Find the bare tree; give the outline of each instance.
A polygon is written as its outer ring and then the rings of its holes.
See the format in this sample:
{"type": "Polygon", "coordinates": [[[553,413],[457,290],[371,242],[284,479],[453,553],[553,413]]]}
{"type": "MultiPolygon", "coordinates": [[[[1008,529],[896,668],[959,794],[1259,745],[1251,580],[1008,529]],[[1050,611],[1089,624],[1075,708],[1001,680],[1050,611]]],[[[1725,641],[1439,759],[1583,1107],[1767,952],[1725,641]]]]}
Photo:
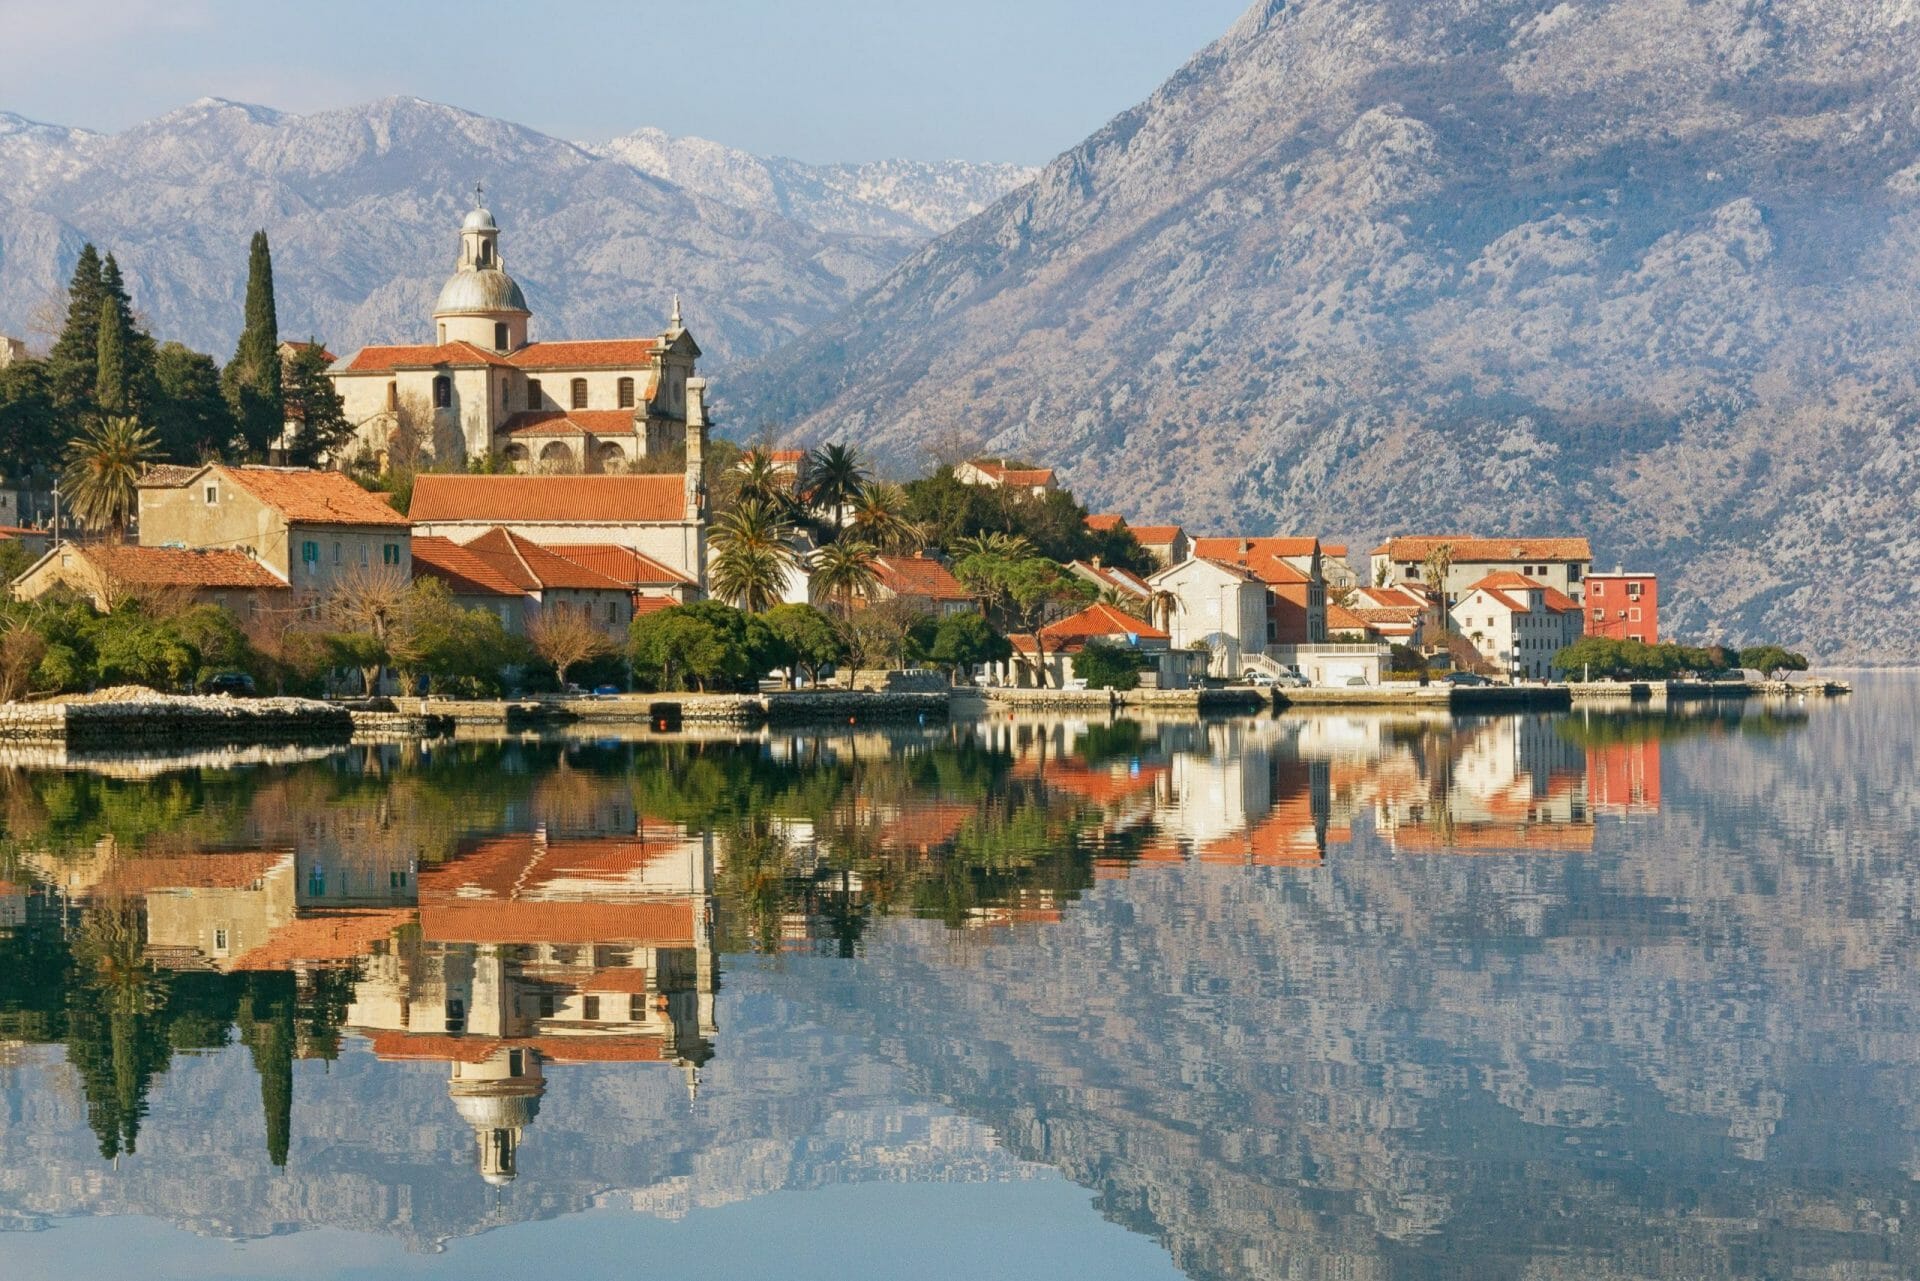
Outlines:
{"type": "Polygon", "coordinates": [[[0,702],[15,702],[29,692],[31,679],[46,650],[45,641],[25,618],[15,618],[8,621],[0,632],[0,702]]]}
{"type": "Polygon", "coordinates": [[[352,568],[333,584],[325,605],[325,617],[334,630],[357,641],[348,648],[353,664],[361,670],[367,694],[376,692],[381,668],[385,665],[393,628],[405,604],[409,585],[407,577],[395,568],[383,566],[361,566],[352,568]]]}
{"type": "Polygon", "coordinates": [[[530,618],[526,626],[526,638],[535,653],[554,666],[560,686],[565,689],[569,668],[612,652],[613,646],[606,634],[592,622],[584,610],[577,611],[562,605],[545,606],[530,618]]]}

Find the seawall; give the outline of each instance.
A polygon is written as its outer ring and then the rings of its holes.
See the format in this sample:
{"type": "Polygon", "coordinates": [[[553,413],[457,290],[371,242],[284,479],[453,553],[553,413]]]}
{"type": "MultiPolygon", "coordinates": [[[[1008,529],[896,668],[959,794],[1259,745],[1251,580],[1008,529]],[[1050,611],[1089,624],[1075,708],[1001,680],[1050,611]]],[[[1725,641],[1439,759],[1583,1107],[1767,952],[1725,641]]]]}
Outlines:
{"type": "Polygon", "coordinates": [[[0,743],[56,744],[83,749],[176,748],[181,744],[349,742],[355,730],[350,712],[342,707],[306,699],[233,699],[220,696],[155,695],[99,702],[69,701],[0,705],[0,743]]]}

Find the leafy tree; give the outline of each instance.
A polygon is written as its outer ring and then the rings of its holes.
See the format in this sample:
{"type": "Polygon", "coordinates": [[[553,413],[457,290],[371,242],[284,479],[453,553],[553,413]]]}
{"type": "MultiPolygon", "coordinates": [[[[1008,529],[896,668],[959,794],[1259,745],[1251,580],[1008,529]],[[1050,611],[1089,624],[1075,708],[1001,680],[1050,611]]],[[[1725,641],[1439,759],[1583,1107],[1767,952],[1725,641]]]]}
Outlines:
{"type": "Polygon", "coordinates": [[[22,360],[0,369],[0,459],[4,459],[4,474],[17,478],[54,468],[59,460],[60,438],[57,428],[58,419],[48,361],[22,360]]]}
{"type": "Polygon", "coordinates": [[[223,373],[223,388],[247,452],[259,457],[284,427],[281,370],[270,252],[265,231],[256,231],[251,241],[244,325],[233,357],[223,373]]]}
{"type": "Polygon", "coordinates": [[[1068,572],[1049,559],[1037,556],[1013,558],[987,551],[976,551],[955,565],[956,577],[986,604],[990,615],[1001,621],[1002,632],[1022,631],[1035,636],[1041,681],[1047,680],[1042,628],[1098,597],[1094,585],[1068,572]]]}
{"type": "Polygon", "coordinates": [[[171,341],[158,348],[154,365],[155,397],[151,420],[164,455],[173,462],[187,464],[218,458],[234,439],[236,427],[222,389],[219,367],[211,357],[171,341]]]}
{"type": "Polygon", "coordinates": [[[530,657],[527,644],[507,634],[497,614],[490,610],[464,608],[457,603],[445,583],[434,577],[415,578],[397,604],[388,631],[388,658],[400,673],[403,686],[411,692],[423,675],[435,691],[475,695],[499,690],[503,668],[530,657]]]}
{"type": "Polygon", "coordinates": [[[890,666],[904,666],[909,652],[914,646],[915,632],[929,616],[898,599],[878,603],[856,613],[842,623],[855,678],[863,669],[890,666]]]}
{"type": "Polygon", "coordinates": [[[1096,641],[1087,644],[1073,659],[1073,670],[1076,677],[1085,681],[1088,688],[1102,688],[1126,691],[1138,688],[1143,658],[1138,652],[1096,641]]]}
{"type": "Polygon", "coordinates": [[[805,604],[781,604],[763,614],[763,622],[781,642],[788,654],[784,666],[797,667],[805,671],[810,684],[818,685],[820,668],[843,661],[846,651],[845,641],[829,619],[818,608],[805,604]]]}
{"type": "Polygon", "coordinates": [[[165,621],[175,635],[194,654],[196,661],[192,677],[198,684],[222,672],[239,671],[255,672],[259,665],[248,638],[233,614],[222,606],[208,603],[192,606],[165,621]]]}
{"type": "Polygon", "coordinates": [[[158,440],[152,429],[130,417],[118,416],[96,422],[68,444],[62,480],[62,494],[76,518],[90,528],[111,530],[117,538],[138,510],[137,481],[142,470],[159,456],[158,440]]]}
{"type": "Polygon", "coordinates": [[[926,651],[928,661],[947,670],[951,676],[984,663],[1004,662],[1011,654],[1011,646],[1007,639],[995,631],[982,614],[969,611],[948,615],[937,623],[926,651]]]}
{"type": "Polygon", "coordinates": [[[1807,671],[1811,663],[1806,655],[1786,649],[1778,645],[1768,644],[1741,649],[1739,656],[1739,666],[1768,674],[1784,671],[1807,671]]]}
{"type": "Polygon", "coordinates": [[[70,280],[66,321],[49,355],[47,364],[54,403],[69,414],[90,411],[98,373],[99,323],[103,302],[102,265],[94,244],[83,245],[70,280]]]}
{"type": "Polygon", "coordinates": [[[93,631],[95,678],[103,686],[134,684],[166,689],[184,685],[199,669],[199,654],[168,621],[153,619],[137,608],[123,608],[101,617],[93,631]]]}
{"type": "Polygon", "coordinates": [[[300,425],[288,445],[286,461],[291,465],[314,466],[324,459],[340,459],[354,438],[354,428],[345,415],[344,405],[326,371],[330,367],[320,343],[313,338],[296,346],[284,369],[284,397],[286,419],[300,425]]]}
{"type": "Polygon", "coordinates": [[[560,686],[564,691],[569,669],[612,651],[614,647],[602,630],[594,624],[584,611],[560,606],[548,606],[535,613],[526,625],[527,640],[534,653],[554,667],[560,686]]]}
{"type": "Polygon", "coordinates": [[[746,614],[722,602],[709,600],[660,610],[637,619],[630,626],[630,653],[637,671],[653,677],[662,688],[672,688],[678,680],[692,681],[702,692],[715,685],[730,687],[742,685],[757,674],[757,658],[746,614]]]}
{"type": "Polygon", "coordinates": [[[757,614],[781,602],[790,575],[799,562],[792,545],[793,525],[777,505],[755,498],[742,500],[710,524],[708,537],[713,553],[709,565],[709,583],[714,596],[757,614]]]}

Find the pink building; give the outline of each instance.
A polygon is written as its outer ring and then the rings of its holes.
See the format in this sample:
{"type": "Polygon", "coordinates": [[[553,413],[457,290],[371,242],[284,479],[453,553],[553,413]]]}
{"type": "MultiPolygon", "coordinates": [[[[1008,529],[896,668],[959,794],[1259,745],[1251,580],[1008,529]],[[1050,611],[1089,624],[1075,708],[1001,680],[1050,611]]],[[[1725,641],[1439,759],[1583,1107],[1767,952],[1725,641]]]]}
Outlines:
{"type": "Polygon", "coordinates": [[[1650,573],[1630,573],[1617,569],[1611,573],[1589,572],[1586,579],[1585,605],[1587,634],[1615,639],[1634,640],[1649,644],[1657,643],[1659,633],[1659,588],[1657,575],[1650,573]]]}

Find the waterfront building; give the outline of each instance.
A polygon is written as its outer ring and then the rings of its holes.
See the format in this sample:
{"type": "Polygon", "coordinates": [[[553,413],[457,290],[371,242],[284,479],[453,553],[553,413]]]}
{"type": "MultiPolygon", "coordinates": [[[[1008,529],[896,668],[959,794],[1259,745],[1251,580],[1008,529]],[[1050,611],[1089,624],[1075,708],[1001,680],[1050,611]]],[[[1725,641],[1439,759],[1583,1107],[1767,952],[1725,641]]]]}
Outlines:
{"type": "Polygon", "coordinates": [[[1658,643],[1660,594],[1658,575],[1651,573],[1636,573],[1617,569],[1609,573],[1589,573],[1586,582],[1586,634],[1595,636],[1638,641],[1650,645],[1658,643]]]}
{"type": "Polygon", "coordinates": [[[1182,688],[1189,682],[1188,655],[1172,650],[1168,631],[1106,603],[1097,603],[1077,613],[1043,627],[1036,634],[1015,634],[1008,637],[1014,651],[1006,663],[996,665],[993,675],[1004,685],[1063,688],[1076,678],[1074,661],[1090,645],[1098,644],[1131,651],[1141,658],[1158,688],[1182,688]]]}
{"type": "Polygon", "coordinates": [[[1583,583],[1591,567],[1592,553],[1588,539],[1576,537],[1490,539],[1464,536],[1395,537],[1375,548],[1370,556],[1369,575],[1373,585],[1421,585],[1427,582],[1429,558],[1442,554],[1448,566],[1440,588],[1449,606],[1481,579],[1494,572],[1520,574],[1564,594],[1577,603],[1583,599],[1583,583]]]}
{"type": "Polygon", "coordinates": [[[1156,573],[1146,580],[1156,595],[1155,620],[1169,635],[1173,650],[1204,650],[1209,653],[1208,676],[1232,679],[1242,674],[1247,656],[1264,653],[1269,619],[1267,586],[1246,567],[1195,556],[1156,573]]]}
{"type": "Polygon", "coordinates": [[[184,594],[195,603],[218,604],[243,619],[286,605],[290,585],[252,557],[238,550],[194,550],[97,543],[61,543],[28,568],[12,585],[14,598],[31,601],[58,587],[80,594],[104,614],[126,596],[163,592],[184,594]]]}
{"type": "Polygon", "coordinates": [[[497,456],[516,471],[619,473],[642,458],[657,457],[679,447],[688,422],[689,395],[701,349],[685,328],[677,299],[667,328],[657,336],[585,340],[535,340],[530,337],[531,310],[519,284],[506,272],[500,230],[489,210],[476,206],[460,226],[457,267],[442,289],[431,316],[433,342],[368,346],[328,372],[365,450],[382,468],[402,457],[422,456],[445,462],[497,456]]]}
{"type": "Polygon", "coordinates": [[[1453,629],[1467,638],[1485,662],[1512,677],[1541,680],[1564,675],[1554,663],[1555,654],[1581,636],[1583,609],[1562,592],[1517,573],[1504,572],[1487,575],[1472,585],[1452,609],[1453,629]]]}

